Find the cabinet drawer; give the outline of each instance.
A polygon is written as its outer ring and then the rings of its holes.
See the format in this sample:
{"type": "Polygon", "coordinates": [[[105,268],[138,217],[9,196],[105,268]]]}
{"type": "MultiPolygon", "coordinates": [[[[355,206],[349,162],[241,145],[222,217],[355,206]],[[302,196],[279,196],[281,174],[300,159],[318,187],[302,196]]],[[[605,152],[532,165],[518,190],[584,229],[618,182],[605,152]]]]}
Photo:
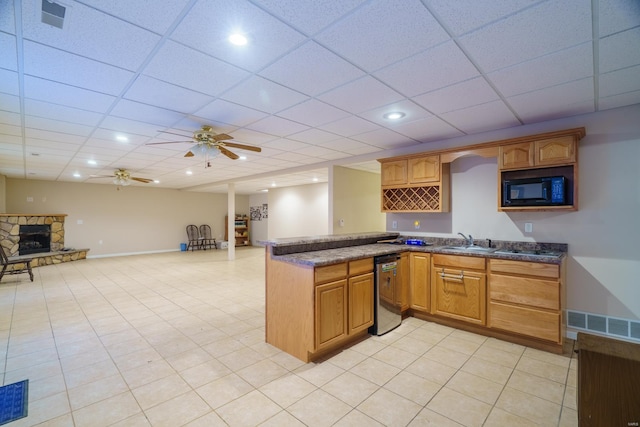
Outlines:
{"type": "Polygon", "coordinates": [[[365,258],[367,259],[355,260],[349,262],[349,275],[351,276],[368,273],[373,272],[373,258],[365,258]]]}
{"type": "Polygon", "coordinates": [[[489,283],[490,299],[519,304],[528,305],[545,309],[560,310],[560,284],[556,281],[521,277],[497,275],[491,275],[489,283]]]}
{"type": "Polygon", "coordinates": [[[432,254],[433,265],[451,267],[462,269],[470,269],[485,270],[485,258],[452,255],[432,254]]]}
{"type": "Polygon", "coordinates": [[[489,265],[490,271],[493,273],[497,272],[549,278],[554,278],[556,279],[560,277],[560,266],[555,264],[549,264],[530,262],[495,259],[489,259],[489,265]]]}
{"type": "Polygon", "coordinates": [[[561,342],[560,332],[561,314],[557,313],[548,312],[531,308],[513,306],[491,301],[489,305],[489,327],[517,333],[524,335],[558,343],[561,342]]]}
{"type": "Polygon", "coordinates": [[[346,278],[347,274],[347,263],[339,263],[315,268],[315,284],[346,278]]]}

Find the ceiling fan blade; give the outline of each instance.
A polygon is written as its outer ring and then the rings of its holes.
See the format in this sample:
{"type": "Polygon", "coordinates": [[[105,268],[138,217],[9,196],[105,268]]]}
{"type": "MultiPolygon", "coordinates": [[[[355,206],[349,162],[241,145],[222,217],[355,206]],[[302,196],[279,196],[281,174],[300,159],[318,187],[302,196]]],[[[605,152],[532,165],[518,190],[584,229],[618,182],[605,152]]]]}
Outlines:
{"type": "Polygon", "coordinates": [[[194,157],[194,153],[192,151],[188,151],[184,156],[185,157],[194,157]]]}
{"type": "Polygon", "coordinates": [[[175,141],[163,142],[147,143],[143,145],[160,145],[164,144],[183,143],[193,143],[193,140],[188,140],[190,141],[175,141]]]}
{"type": "Polygon", "coordinates": [[[144,183],[149,183],[154,181],[151,179],[136,177],[132,177],[129,179],[136,181],[144,183]]]}
{"type": "Polygon", "coordinates": [[[91,175],[87,178],[113,178],[116,176],[114,175],[91,175]]]}
{"type": "Polygon", "coordinates": [[[232,152],[221,146],[219,146],[217,147],[222,154],[234,160],[238,159],[239,157],[239,156],[232,152]]]}
{"type": "Polygon", "coordinates": [[[242,144],[227,142],[226,141],[222,143],[224,144],[224,145],[229,147],[242,149],[257,152],[261,152],[261,148],[259,147],[242,144]]]}
{"type": "Polygon", "coordinates": [[[232,136],[222,133],[224,134],[218,134],[211,137],[209,138],[212,140],[217,142],[218,141],[234,139],[232,136]]]}

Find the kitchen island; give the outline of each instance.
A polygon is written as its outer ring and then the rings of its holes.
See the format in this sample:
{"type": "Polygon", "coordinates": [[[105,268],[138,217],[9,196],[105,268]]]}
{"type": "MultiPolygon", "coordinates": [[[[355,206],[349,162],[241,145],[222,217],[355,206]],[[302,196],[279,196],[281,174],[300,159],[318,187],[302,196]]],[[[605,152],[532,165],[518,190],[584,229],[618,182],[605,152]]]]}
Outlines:
{"type": "Polygon", "coordinates": [[[358,234],[306,237],[265,241],[266,251],[266,341],[308,363],[367,337],[367,330],[373,323],[374,284],[373,271],[373,257],[400,252],[405,270],[402,274],[401,289],[395,297],[403,308],[403,315],[412,316],[558,353],[562,352],[564,332],[564,303],[566,244],[519,242],[493,242],[492,248],[460,245],[460,239],[429,238],[423,245],[405,245],[397,233],[362,233],[358,234]]]}

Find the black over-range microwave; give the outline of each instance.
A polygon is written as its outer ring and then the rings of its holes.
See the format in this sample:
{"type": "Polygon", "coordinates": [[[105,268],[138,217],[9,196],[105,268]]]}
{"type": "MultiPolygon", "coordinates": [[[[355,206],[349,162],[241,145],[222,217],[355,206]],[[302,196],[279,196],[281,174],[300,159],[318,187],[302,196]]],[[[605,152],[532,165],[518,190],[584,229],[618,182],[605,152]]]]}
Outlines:
{"type": "Polygon", "coordinates": [[[563,205],[567,204],[566,195],[566,180],[564,176],[553,176],[551,177],[543,177],[516,179],[504,179],[502,182],[503,189],[502,193],[503,197],[502,206],[542,206],[563,205]]]}

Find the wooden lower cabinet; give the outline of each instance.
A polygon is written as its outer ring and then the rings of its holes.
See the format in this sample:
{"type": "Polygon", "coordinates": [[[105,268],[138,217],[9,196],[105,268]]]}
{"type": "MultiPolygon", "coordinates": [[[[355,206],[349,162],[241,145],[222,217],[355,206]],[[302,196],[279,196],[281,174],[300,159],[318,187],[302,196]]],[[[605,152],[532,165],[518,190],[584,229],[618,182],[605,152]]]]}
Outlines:
{"type": "Polygon", "coordinates": [[[348,311],[349,315],[348,330],[348,334],[355,334],[369,328],[374,322],[374,307],[372,302],[374,301],[374,273],[370,273],[348,278],[348,311]]]}
{"type": "Polygon", "coordinates": [[[430,279],[429,275],[431,255],[427,253],[412,253],[409,255],[410,273],[409,277],[410,293],[410,306],[413,310],[428,313],[431,307],[430,283],[430,279]]]}
{"type": "Polygon", "coordinates": [[[561,345],[563,341],[563,326],[562,315],[564,307],[563,265],[550,264],[494,259],[489,259],[489,286],[488,327],[515,333],[561,345]]]}
{"type": "Polygon", "coordinates": [[[344,338],[348,334],[347,325],[347,300],[348,296],[347,291],[347,279],[315,286],[315,346],[317,350],[323,349],[344,338]]]}
{"type": "Polygon", "coordinates": [[[486,276],[485,272],[480,272],[434,266],[432,272],[432,314],[450,317],[468,322],[482,325],[486,324],[486,276]]]}

